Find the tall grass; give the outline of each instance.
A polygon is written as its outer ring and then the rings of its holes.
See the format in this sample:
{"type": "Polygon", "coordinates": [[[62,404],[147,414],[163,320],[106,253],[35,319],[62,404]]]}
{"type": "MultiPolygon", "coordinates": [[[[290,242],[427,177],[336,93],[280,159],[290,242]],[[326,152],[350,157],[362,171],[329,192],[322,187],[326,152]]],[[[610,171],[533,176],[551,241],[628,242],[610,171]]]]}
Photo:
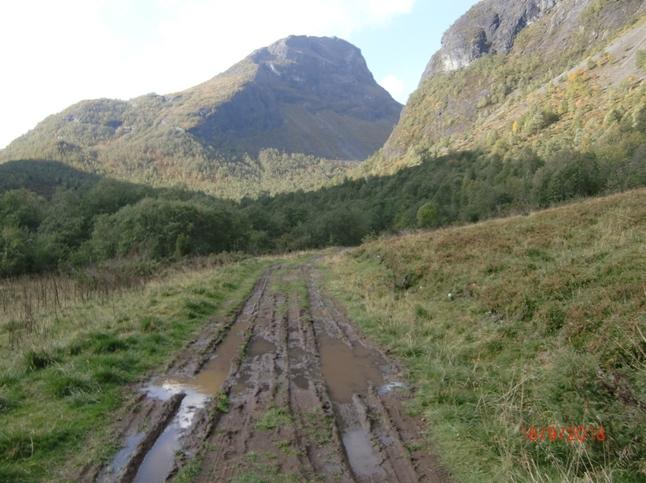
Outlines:
{"type": "Polygon", "coordinates": [[[0,281],[0,326],[7,336],[10,349],[16,349],[26,340],[34,334],[42,334],[46,328],[42,322],[52,314],[56,318],[65,317],[69,310],[78,304],[93,301],[104,303],[113,300],[114,296],[125,291],[141,293],[151,275],[145,275],[104,269],[102,270],[89,270],[77,276],[63,273],[11,278],[0,281]]]}
{"type": "Polygon", "coordinates": [[[329,283],[363,328],[401,359],[418,389],[413,409],[429,420],[432,441],[459,481],[644,481],[646,474],[646,243],[646,189],[609,197],[590,200],[532,214],[466,226],[373,241],[327,260],[329,283]],[[603,443],[592,438],[582,443],[565,441],[529,441],[526,428],[553,425],[566,428],[577,424],[604,426],[608,438],[603,443]]]}
{"type": "Polygon", "coordinates": [[[224,324],[251,289],[260,273],[271,261],[259,259],[241,259],[237,254],[187,260],[166,268],[121,262],[75,274],[63,274],[2,280],[2,306],[0,314],[0,482],[71,481],[78,477],[78,466],[111,456],[116,448],[110,426],[135,392],[132,385],[165,366],[207,323],[224,324]]]}
{"type": "Polygon", "coordinates": [[[161,280],[175,273],[209,269],[244,259],[245,255],[233,253],[222,253],[217,255],[190,258],[170,265],[164,265],[146,260],[114,260],[94,266],[74,271],[12,277],[0,279],[0,347],[6,344],[12,350],[22,348],[34,336],[42,336],[46,334],[49,321],[63,319],[80,304],[93,303],[109,305],[115,301],[117,297],[126,293],[133,294],[142,294],[150,280],[161,280]]]}

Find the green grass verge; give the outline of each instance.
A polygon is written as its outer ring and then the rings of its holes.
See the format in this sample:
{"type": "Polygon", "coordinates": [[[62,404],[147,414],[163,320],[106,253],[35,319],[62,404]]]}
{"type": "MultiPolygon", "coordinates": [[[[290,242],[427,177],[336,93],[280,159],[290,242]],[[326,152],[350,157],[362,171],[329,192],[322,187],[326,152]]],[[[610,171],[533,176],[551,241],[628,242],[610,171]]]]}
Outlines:
{"type": "Polygon", "coordinates": [[[206,270],[178,271],[162,280],[150,282],[142,292],[116,295],[106,301],[98,299],[78,304],[58,314],[45,314],[39,322],[39,331],[22,340],[18,348],[10,349],[7,338],[1,338],[6,325],[0,324],[0,482],[61,481],[72,479],[81,466],[89,462],[107,460],[117,448],[118,442],[110,440],[110,424],[133,392],[132,384],[161,368],[212,318],[225,321],[250,292],[259,274],[271,262],[257,259],[206,270]]]}
{"type": "Polygon", "coordinates": [[[238,474],[232,479],[232,483],[296,483],[302,481],[302,475],[295,475],[285,471],[281,468],[276,459],[276,455],[270,452],[260,452],[250,451],[245,457],[244,465],[245,469],[238,474]]]}
{"type": "Polygon", "coordinates": [[[606,198],[595,199],[525,216],[492,221],[466,227],[378,240],[324,260],[328,284],[366,333],[391,351],[402,361],[418,391],[410,409],[428,421],[429,439],[458,481],[643,481],[646,476],[646,285],[646,190],[641,190],[606,198]],[[604,426],[607,437],[603,443],[590,439],[581,444],[561,441],[530,442],[525,431],[533,425],[540,428],[552,425],[565,428],[579,424],[604,426]]]}
{"type": "Polygon", "coordinates": [[[286,409],[277,407],[270,407],[257,423],[256,428],[263,431],[272,431],[282,427],[290,426],[293,423],[289,414],[286,409]]]}

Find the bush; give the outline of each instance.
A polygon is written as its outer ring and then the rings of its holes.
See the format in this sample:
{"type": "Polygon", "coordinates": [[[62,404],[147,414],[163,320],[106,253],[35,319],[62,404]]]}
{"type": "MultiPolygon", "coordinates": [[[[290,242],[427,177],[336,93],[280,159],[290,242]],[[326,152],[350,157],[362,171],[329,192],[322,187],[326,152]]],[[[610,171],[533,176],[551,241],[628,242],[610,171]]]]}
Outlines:
{"type": "Polygon", "coordinates": [[[633,129],[644,132],[646,129],[646,102],[639,104],[633,111],[632,116],[632,125],[633,129]]]}
{"type": "Polygon", "coordinates": [[[546,206],[551,203],[573,198],[579,196],[589,196],[599,193],[605,186],[597,161],[593,156],[586,156],[570,151],[561,151],[556,153],[546,166],[537,172],[534,181],[534,198],[539,205],[546,206]]]}
{"type": "Polygon", "coordinates": [[[0,276],[9,276],[16,275],[30,271],[33,261],[33,248],[27,236],[25,231],[17,227],[9,225],[9,226],[0,227],[0,276]]]}
{"type": "Polygon", "coordinates": [[[41,222],[44,216],[43,210],[44,200],[37,195],[24,189],[20,189],[6,192],[0,196],[0,224],[5,225],[11,225],[29,230],[35,230],[41,222]]]}
{"type": "Polygon", "coordinates": [[[421,228],[429,228],[433,227],[437,225],[439,220],[439,215],[437,207],[433,202],[427,202],[418,209],[416,217],[417,221],[417,226],[421,228]]]}
{"type": "Polygon", "coordinates": [[[559,120],[559,115],[549,110],[536,110],[526,115],[523,125],[524,132],[528,134],[534,134],[556,122],[559,120]]]}
{"type": "Polygon", "coordinates": [[[356,210],[350,209],[334,210],[323,216],[320,225],[317,238],[320,246],[328,245],[347,246],[358,245],[368,232],[368,226],[365,217],[356,210]]]}
{"type": "Polygon", "coordinates": [[[113,215],[104,215],[99,218],[95,227],[91,242],[100,260],[117,256],[142,256],[156,260],[181,257],[187,255],[204,255],[212,252],[234,250],[240,235],[236,221],[230,213],[216,208],[207,208],[191,203],[146,198],[134,205],[124,207],[113,215]]]}
{"type": "Polygon", "coordinates": [[[57,361],[56,357],[49,353],[45,351],[37,351],[31,350],[26,352],[24,357],[25,359],[25,364],[28,370],[37,370],[45,368],[51,365],[57,361]]]}

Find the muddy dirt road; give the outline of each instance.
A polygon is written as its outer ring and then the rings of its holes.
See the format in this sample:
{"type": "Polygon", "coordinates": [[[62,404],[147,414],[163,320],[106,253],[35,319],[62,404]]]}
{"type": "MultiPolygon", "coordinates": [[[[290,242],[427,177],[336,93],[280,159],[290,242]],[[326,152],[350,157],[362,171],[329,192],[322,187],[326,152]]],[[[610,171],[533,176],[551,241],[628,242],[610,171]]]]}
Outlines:
{"type": "Polygon", "coordinates": [[[82,477],[99,481],[140,482],[163,482],[181,476],[183,481],[213,482],[218,481],[325,481],[388,482],[447,481],[447,477],[428,450],[419,432],[422,425],[404,413],[403,404],[410,394],[397,366],[364,338],[335,302],[322,291],[318,273],[310,264],[273,266],[258,281],[251,295],[230,323],[214,323],[177,357],[171,367],[144,387],[120,427],[121,448],[108,466],[87,468],[82,477]]]}

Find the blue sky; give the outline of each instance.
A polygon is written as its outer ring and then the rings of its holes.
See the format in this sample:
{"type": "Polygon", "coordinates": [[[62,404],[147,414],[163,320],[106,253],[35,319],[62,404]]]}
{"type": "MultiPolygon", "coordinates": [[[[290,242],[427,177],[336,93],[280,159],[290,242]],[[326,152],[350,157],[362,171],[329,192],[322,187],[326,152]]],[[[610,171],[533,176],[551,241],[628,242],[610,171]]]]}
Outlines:
{"type": "Polygon", "coordinates": [[[168,93],[182,90],[211,78],[254,50],[290,34],[325,35],[342,37],[361,48],[375,78],[402,103],[414,89],[429,58],[439,47],[442,34],[476,0],[455,0],[448,2],[425,0],[56,0],[22,0],[0,3],[0,43],[2,47],[3,74],[0,79],[0,147],[30,129],[47,116],[83,99],[105,97],[127,99],[151,92],[168,93]]]}
{"type": "Polygon", "coordinates": [[[347,40],[360,47],[376,80],[383,84],[389,84],[383,81],[392,75],[400,84],[399,89],[386,85],[385,86],[398,101],[405,103],[408,96],[417,86],[426,65],[432,54],[440,48],[442,35],[453,22],[477,2],[473,0],[454,0],[450,2],[443,2],[427,0],[416,0],[410,13],[395,16],[385,25],[366,28],[350,35],[347,40]]]}

